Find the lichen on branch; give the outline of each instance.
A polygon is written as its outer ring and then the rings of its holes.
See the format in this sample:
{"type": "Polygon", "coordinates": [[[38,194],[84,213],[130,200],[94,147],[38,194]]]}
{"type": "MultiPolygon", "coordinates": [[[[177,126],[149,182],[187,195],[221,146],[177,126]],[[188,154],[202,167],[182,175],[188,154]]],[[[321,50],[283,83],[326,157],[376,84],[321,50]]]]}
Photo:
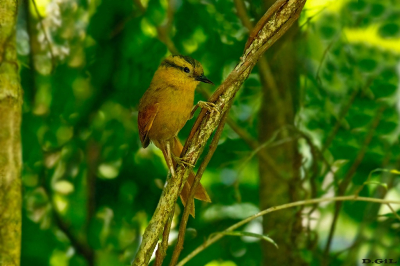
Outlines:
{"type": "Polygon", "coordinates": [[[16,0],[2,0],[0,7],[0,148],[0,255],[0,264],[12,266],[20,265],[21,222],[21,184],[20,180],[21,166],[21,139],[20,134],[22,94],[20,84],[17,59],[15,35],[15,30],[17,10],[18,5],[16,0]]]}
{"type": "MultiPolygon", "coordinates": [[[[240,62],[221,85],[217,89],[208,101],[214,103],[219,112],[214,112],[210,113],[204,109],[201,112],[194,125],[181,155],[182,159],[190,164],[195,165],[206,145],[209,138],[220,122],[222,114],[229,111],[229,102],[233,100],[237,92],[243,83],[248,77],[256,63],[263,53],[285,33],[299,16],[306,0],[278,0],[266,13],[256,26],[255,31],[251,34],[252,38],[251,42],[248,47],[240,58],[240,62]]],[[[147,265],[152,255],[158,240],[163,230],[165,224],[182,188],[182,184],[186,182],[189,174],[192,169],[188,167],[179,166],[176,172],[176,176],[170,179],[164,189],[157,207],[149,224],[144,233],[141,245],[134,261],[131,265],[140,266],[147,265]]]]}

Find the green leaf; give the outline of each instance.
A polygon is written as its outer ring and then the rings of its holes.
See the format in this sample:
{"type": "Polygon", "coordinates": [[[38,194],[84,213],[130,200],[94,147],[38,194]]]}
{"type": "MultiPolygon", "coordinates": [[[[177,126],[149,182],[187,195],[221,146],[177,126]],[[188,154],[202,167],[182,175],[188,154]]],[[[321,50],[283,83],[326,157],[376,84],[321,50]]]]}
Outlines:
{"type": "Polygon", "coordinates": [[[389,83],[376,83],[371,86],[371,89],[375,96],[376,97],[378,98],[383,97],[387,97],[392,95],[396,92],[397,88],[397,86],[389,83]]]}
{"type": "Polygon", "coordinates": [[[366,181],[368,182],[364,182],[364,185],[372,184],[376,184],[381,186],[385,188],[387,190],[388,188],[386,183],[382,183],[377,181],[366,181]]]}
{"type": "Polygon", "coordinates": [[[356,11],[358,12],[364,10],[367,4],[366,5],[365,1],[353,1],[349,3],[348,6],[351,11],[356,11]]]}
{"type": "Polygon", "coordinates": [[[387,23],[380,27],[378,31],[380,35],[384,38],[392,38],[398,36],[400,33],[400,27],[398,24],[394,23],[387,23]]]}
{"type": "Polygon", "coordinates": [[[336,31],[336,29],[334,27],[330,26],[322,26],[320,29],[322,37],[325,39],[330,39],[335,35],[336,31]]]}
{"type": "Polygon", "coordinates": [[[400,171],[395,169],[390,169],[392,170],[386,169],[378,168],[370,172],[370,176],[372,173],[379,172],[388,172],[396,175],[400,175],[400,171]]]}
{"type": "Polygon", "coordinates": [[[380,4],[373,4],[371,7],[371,16],[376,17],[377,17],[383,14],[384,10],[384,6],[380,4]]]}
{"type": "Polygon", "coordinates": [[[368,59],[363,59],[360,61],[359,62],[359,67],[361,71],[367,72],[371,72],[376,69],[377,65],[377,61],[372,59],[366,58],[368,59]]]}
{"type": "Polygon", "coordinates": [[[400,171],[393,169],[394,170],[390,170],[390,173],[397,175],[400,175],[400,171]]]}

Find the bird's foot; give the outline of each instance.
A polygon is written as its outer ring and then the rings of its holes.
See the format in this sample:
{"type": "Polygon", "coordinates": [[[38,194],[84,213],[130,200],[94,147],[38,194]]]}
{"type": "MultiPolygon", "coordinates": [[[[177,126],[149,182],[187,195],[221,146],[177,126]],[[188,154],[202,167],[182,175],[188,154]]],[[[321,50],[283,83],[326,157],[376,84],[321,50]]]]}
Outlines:
{"type": "Polygon", "coordinates": [[[174,162],[177,164],[184,166],[184,167],[187,166],[194,168],[195,166],[192,164],[183,160],[183,159],[177,156],[173,155],[174,162]]]}
{"type": "Polygon", "coordinates": [[[220,113],[217,107],[214,103],[210,102],[200,101],[196,104],[201,108],[204,109],[204,108],[208,110],[210,113],[217,112],[219,115],[220,113]]]}

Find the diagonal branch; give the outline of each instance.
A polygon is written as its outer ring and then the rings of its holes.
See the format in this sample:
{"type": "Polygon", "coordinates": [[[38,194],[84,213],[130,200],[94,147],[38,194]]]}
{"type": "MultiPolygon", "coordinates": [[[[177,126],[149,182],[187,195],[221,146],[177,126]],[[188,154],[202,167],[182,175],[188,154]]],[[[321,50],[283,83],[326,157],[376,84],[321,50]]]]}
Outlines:
{"type": "Polygon", "coordinates": [[[171,226],[174,215],[174,209],[169,216],[168,222],[166,223],[163,231],[162,240],[158,245],[158,248],[156,252],[156,256],[154,266],[162,266],[163,261],[166,255],[166,254],[168,247],[168,243],[171,226]]]}
{"type": "Polygon", "coordinates": [[[243,0],[234,0],[235,7],[237,12],[237,14],[242,23],[249,31],[250,32],[252,32],[253,26],[254,28],[253,24],[247,14],[246,6],[245,5],[243,0]]]}
{"type": "MultiPolygon", "coordinates": [[[[373,121],[361,148],[355,160],[346,175],[343,179],[338,188],[336,195],[341,197],[345,193],[351,181],[353,176],[357,170],[363,159],[367,151],[369,145],[374,135],[375,131],[381,120],[381,118],[386,107],[384,104],[379,109],[374,118],[373,121]]],[[[337,222],[340,212],[342,205],[341,201],[335,204],[335,209],[334,216],[332,221],[328,238],[325,248],[324,253],[327,259],[330,250],[330,246],[333,238],[337,222]]]]}
{"type": "MultiPolygon", "coordinates": [[[[259,75],[261,84],[263,88],[270,88],[270,95],[275,103],[277,108],[277,109],[281,111],[276,114],[279,122],[280,127],[285,125],[285,114],[284,110],[286,110],[281,96],[279,90],[277,83],[274,77],[269,63],[266,56],[261,56],[258,62],[259,75]]],[[[243,0],[234,0],[234,1],[238,16],[242,22],[243,25],[248,29],[249,33],[249,38],[246,44],[246,50],[250,43],[258,33],[260,31],[260,27],[277,9],[279,9],[283,1],[277,1],[274,6],[270,8],[260,20],[255,27],[254,27],[252,22],[247,14],[246,8],[243,0]]],[[[281,177],[279,172],[274,161],[268,154],[263,154],[260,158],[266,161],[268,165],[273,171],[275,176],[281,177]]],[[[254,148],[260,145],[253,146],[251,147],[254,148]]]]}
{"type": "MultiPolygon", "coordinates": [[[[230,232],[251,221],[259,217],[275,211],[291,208],[299,206],[312,205],[324,202],[333,202],[354,201],[369,202],[383,204],[400,204],[400,201],[392,200],[391,199],[387,200],[377,198],[367,197],[358,197],[353,195],[351,196],[343,196],[328,198],[323,198],[311,199],[284,204],[266,209],[239,222],[227,228],[224,232],[230,232]]],[[[202,245],[197,248],[181,261],[176,266],[182,266],[199,253],[226,235],[224,234],[215,234],[215,236],[211,237],[205,241],[202,245]]]]}
{"type": "MultiPolygon", "coordinates": [[[[195,165],[207,142],[215,128],[220,124],[221,114],[229,111],[229,104],[234,98],[243,83],[248,77],[251,71],[263,53],[285,33],[298,18],[304,5],[306,0],[280,0],[269,9],[276,11],[271,14],[242,56],[240,62],[210,98],[209,101],[214,103],[219,112],[208,113],[205,109],[202,110],[192,130],[181,155],[184,160],[190,164],[195,165]],[[276,8],[278,4],[280,8],[276,8]]],[[[176,176],[171,178],[165,187],[155,212],[145,231],[141,245],[134,261],[131,265],[147,265],[156,246],[158,239],[173,208],[178,196],[192,169],[179,166],[176,172],[176,176]]]]}
{"type": "Polygon", "coordinates": [[[51,207],[53,220],[58,229],[63,232],[68,239],[71,245],[76,251],[79,254],[86,260],[88,265],[90,266],[94,265],[94,252],[92,248],[88,245],[86,240],[81,239],[72,231],[69,223],[63,219],[62,215],[59,212],[54,202],[54,194],[50,187],[46,184],[43,184],[42,187],[46,195],[49,200],[49,203],[51,207]]]}
{"type": "MultiPolygon", "coordinates": [[[[285,178],[278,169],[273,159],[267,152],[265,149],[260,149],[265,145],[262,143],[260,143],[250,135],[247,131],[242,128],[233,120],[231,116],[226,118],[226,123],[253,151],[257,151],[254,153],[270,168],[272,173],[276,176],[283,178],[285,178]]],[[[209,98],[210,96],[209,92],[204,89],[199,89],[199,91],[205,98],[209,98]]],[[[264,57],[261,57],[258,63],[264,59],[264,57]]]]}
{"type": "Polygon", "coordinates": [[[66,222],[64,221],[62,217],[58,212],[55,207],[51,198],[50,200],[52,207],[54,220],[58,229],[62,231],[66,236],[70,242],[71,246],[75,249],[78,254],[85,258],[88,263],[88,265],[94,265],[94,253],[90,246],[85,243],[78,238],[71,230],[71,226],[66,222]]]}
{"type": "MultiPolygon", "coordinates": [[[[209,150],[202,163],[201,164],[199,169],[197,173],[190,191],[189,196],[187,200],[188,204],[185,207],[184,212],[181,219],[179,230],[178,240],[173,253],[172,258],[169,265],[172,266],[176,265],[180,254],[183,248],[184,239],[186,230],[187,223],[189,216],[191,208],[191,204],[194,204],[194,201],[193,201],[196,189],[206,168],[214,153],[218,145],[219,139],[222,134],[223,130],[228,114],[226,111],[222,116],[222,117],[212,141],[209,147],[209,150]]],[[[232,101],[228,103],[230,108],[232,101]]]]}

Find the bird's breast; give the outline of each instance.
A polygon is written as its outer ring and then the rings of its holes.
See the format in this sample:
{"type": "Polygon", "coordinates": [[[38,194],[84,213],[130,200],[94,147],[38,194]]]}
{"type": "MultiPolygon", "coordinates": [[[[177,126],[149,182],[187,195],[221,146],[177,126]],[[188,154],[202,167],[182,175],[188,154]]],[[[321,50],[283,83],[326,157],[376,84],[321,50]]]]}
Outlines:
{"type": "Polygon", "coordinates": [[[194,96],[194,91],[184,90],[171,87],[163,91],[163,95],[160,95],[158,101],[160,105],[158,112],[156,116],[149,134],[150,139],[159,140],[167,140],[175,137],[185,124],[190,117],[191,110],[193,106],[194,96]]]}

